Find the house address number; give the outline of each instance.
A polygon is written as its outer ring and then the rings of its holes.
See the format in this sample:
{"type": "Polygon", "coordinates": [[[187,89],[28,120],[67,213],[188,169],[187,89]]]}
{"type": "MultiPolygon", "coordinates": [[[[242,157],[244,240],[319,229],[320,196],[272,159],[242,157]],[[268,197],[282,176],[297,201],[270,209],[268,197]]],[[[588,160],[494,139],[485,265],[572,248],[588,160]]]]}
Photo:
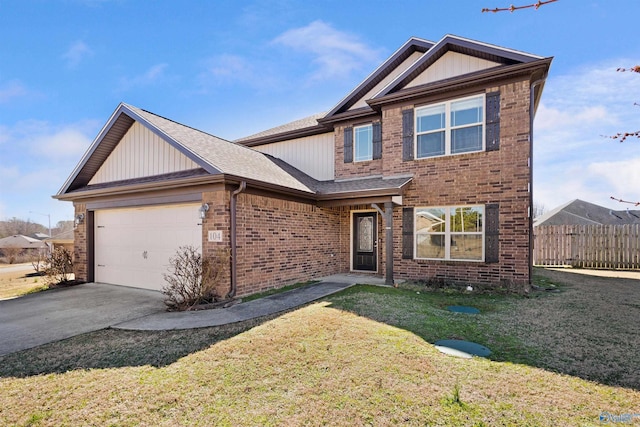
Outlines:
{"type": "Polygon", "coordinates": [[[222,242],[223,240],[222,230],[209,230],[208,233],[208,241],[211,242],[222,242]]]}

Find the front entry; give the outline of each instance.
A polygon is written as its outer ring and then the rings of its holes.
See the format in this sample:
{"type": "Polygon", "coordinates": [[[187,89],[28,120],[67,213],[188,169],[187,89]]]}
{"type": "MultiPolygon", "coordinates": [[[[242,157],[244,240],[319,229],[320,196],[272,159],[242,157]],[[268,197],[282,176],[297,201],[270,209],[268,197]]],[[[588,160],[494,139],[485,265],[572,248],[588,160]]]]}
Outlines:
{"type": "Polygon", "coordinates": [[[358,271],[377,271],[377,212],[353,212],[352,252],[353,256],[352,265],[352,269],[358,271]]]}

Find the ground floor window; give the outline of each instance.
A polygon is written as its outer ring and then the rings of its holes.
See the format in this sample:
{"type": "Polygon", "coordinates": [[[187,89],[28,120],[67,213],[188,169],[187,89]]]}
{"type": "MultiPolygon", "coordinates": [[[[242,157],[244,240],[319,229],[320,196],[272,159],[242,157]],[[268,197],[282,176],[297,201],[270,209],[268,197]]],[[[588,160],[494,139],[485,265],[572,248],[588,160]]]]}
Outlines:
{"type": "Polygon", "coordinates": [[[414,211],[414,231],[415,259],[459,260],[484,261],[484,206],[460,206],[450,207],[417,207],[414,211]]]}

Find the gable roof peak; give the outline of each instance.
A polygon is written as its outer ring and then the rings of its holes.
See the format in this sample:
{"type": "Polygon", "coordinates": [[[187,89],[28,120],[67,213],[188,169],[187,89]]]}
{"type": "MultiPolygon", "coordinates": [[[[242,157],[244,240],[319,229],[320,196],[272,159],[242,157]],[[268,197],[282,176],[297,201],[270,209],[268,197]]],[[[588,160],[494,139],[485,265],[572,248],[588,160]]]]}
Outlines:
{"type": "Polygon", "coordinates": [[[448,52],[453,51],[464,55],[473,56],[500,64],[509,65],[528,63],[545,59],[544,57],[467,38],[450,34],[446,34],[410,66],[372,97],[371,99],[378,99],[403,88],[427,69],[448,52]]]}
{"type": "Polygon", "coordinates": [[[332,121],[332,117],[342,118],[341,114],[351,109],[356,105],[362,104],[365,110],[373,112],[371,105],[364,105],[363,98],[374,99],[383,97],[404,87],[433,64],[446,53],[450,51],[494,62],[498,65],[510,65],[528,63],[541,60],[546,58],[525,52],[467,38],[452,34],[446,34],[436,42],[431,41],[417,37],[411,37],[386,60],[330,110],[324,118],[319,119],[319,123],[327,123],[332,121]],[[416,52],[420,52],[420,56],[411,56],[416,52]]]}
{"type": "Polygon", "coordinates": [[[424,53],[428,51],[434,46],[434,42],[424,39],[416,37],[411,37],[402,45],[389,57],[363,80],[360,84],[350,92],[333,108],[328,112],[324,118],[326,119],[334,115],[347,110],[363,96],[397,68],[404,61],[412,55],[416,51],[424,53]]]}
{"type": "Polygon", "coordinates": [[[80,188],[86,188],[93,177],[134,123],[138,122],[160,137],[168,144],[179,151],[211,175],[221,174],[269,184],[305,193],[312,193],[312,190],[267,159],[264,154],[252,149],[226,140],[125,103],[120,103],[67,180],[55,197],[62,198],[66,194],[80,188]]]}
{"type": "Polygon", "coordinates": [[[544,57],[537,55],[518,50],[497,45],[460,36],[453,34],[448,33],[435,43],[434,49],[436,49],[442,44],[459,42],[457,43],[467,43],[476,45],[479,47],[483,47],[492,49],[496,49],[502,51],[506,54],[511,53],[520,56],[529,57],[533,60],[544,59],[544,57]]]}

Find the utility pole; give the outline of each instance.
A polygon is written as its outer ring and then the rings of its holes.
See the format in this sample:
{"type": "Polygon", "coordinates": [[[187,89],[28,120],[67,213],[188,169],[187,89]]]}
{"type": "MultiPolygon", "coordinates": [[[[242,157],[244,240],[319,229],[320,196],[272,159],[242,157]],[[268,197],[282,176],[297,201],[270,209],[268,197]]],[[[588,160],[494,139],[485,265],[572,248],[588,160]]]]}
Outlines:
{"type": "Polygon", "coordinates": [[[39,214],[40,215],[46,216],[48,217],[48,221],[49,237],[50,239],[52,236],[51,223],[50,218],[50,214],[45,214],[33,211],[28,211],[31,213],[39,214]]]}

